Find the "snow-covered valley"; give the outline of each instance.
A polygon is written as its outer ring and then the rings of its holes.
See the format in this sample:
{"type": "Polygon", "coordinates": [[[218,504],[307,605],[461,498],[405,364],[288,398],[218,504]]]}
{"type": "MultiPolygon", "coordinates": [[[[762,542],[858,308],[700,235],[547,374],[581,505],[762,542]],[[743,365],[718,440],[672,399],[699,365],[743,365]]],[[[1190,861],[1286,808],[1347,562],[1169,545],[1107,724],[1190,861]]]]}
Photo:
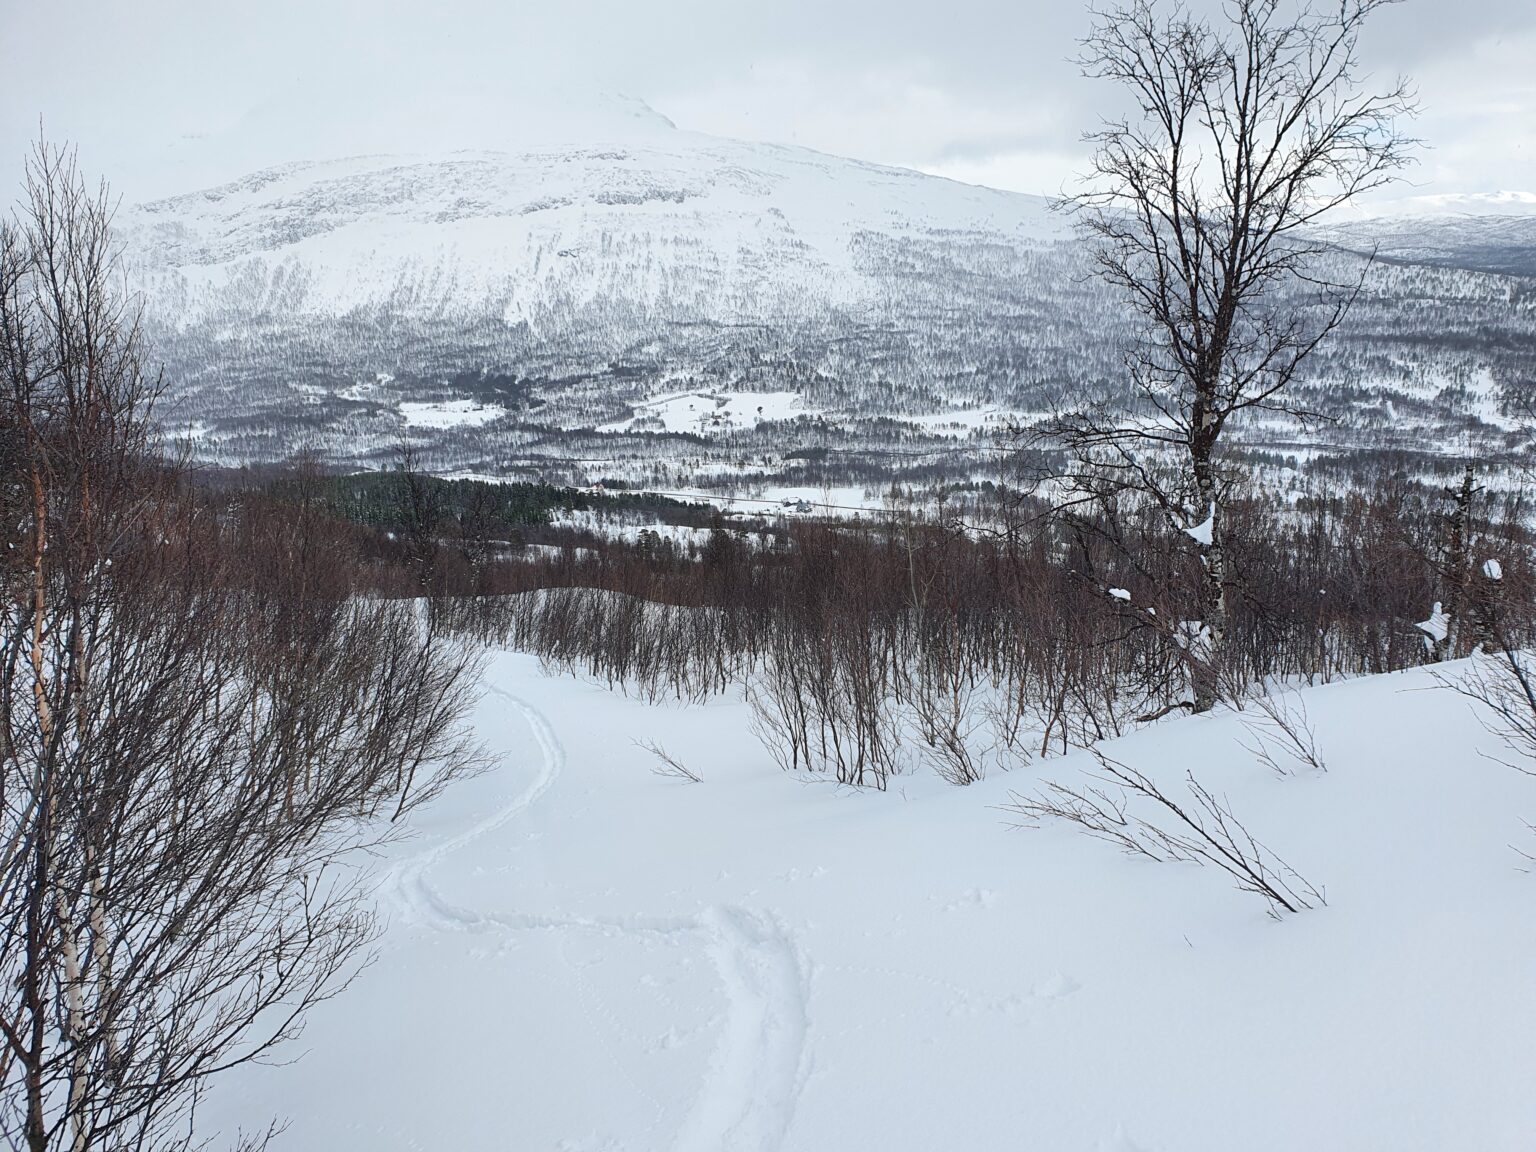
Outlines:
{"type": "Polygon", "coordinates": [[[897,777],[883,794],[782,774],[751,732],[747,705],[653,706],[571,678],[544,676],[533,657],[501,653],[491,662],[474,722],[495,764],[419,816],[415,835],[373,866],[388,925],[373,963],[342,996],[318,1008],[286,1067],[243,1069],[219,1085],[199,1115],[204,1132],[291,1122],[277,1147],[645,1152],[930,1152],[935,1149],[1184,1152],[1528,1148],[1536,1111],[1528,1086],[1536,1070],[1536,912],[1527,857],[1536,781],[1479,753],[1498,750],[1469,703],[1424,670],[1310,688],[1303,696],[1327,770],[1276,776],[1242,746],[1248,735],[1233,713],[1167,721],[1105,747],[1170,787],[1188,770],[1231,805],[1253,834],[1323,891],[1328,905],[1277,919],[1215,869],[1133,858],[1063,827],[1019,829],[1001,805],[1049,780],[1068,782],[1097,767],[1086,754],[1032,761],[963,789],[922,774],[897,777]],[[655,774],[652,740],[703,778],[695,785],[655,774]]]}

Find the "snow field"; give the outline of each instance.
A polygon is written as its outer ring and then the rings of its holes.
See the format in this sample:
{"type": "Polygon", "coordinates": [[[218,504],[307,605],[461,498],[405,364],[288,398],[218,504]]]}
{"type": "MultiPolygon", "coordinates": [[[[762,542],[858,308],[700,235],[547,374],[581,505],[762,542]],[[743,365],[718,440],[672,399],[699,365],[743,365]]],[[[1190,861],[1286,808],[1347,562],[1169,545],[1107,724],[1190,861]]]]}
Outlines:
{"type": "Polygon", "coordinates": [[[664,431],[709,434],[749,427],[760,421],[789,420],[801,415],[815,415],[818,411],[803,406],[797,393],[790,391],[764,392],[735,392],[694,391],[654,396],[635,406],[633,418],[602,426],[599,431],[620,431],[628,429],[635,420],[659,421],[664,431]]]}
{"type": "Polygon", "coordinates": [[[1134,859],[1063,827],[1015,830],[999,806],[1048,779],[1076,782],[1097,766],[1085,755],[1034,762],[960,790],[924,774],[897,778],[885,795],[784,777],[749,732],[749,709],[735,700],[688,708],[646,705],[574,679],[543,677],[534,658],[504,653],[491,665],[475,721],[498,767],[448,792],[378,868],[380,898],[391,919],[377,963],[314,1016],[296,1065],[244,1071],[216,1091],[202,1117],[211,1131],[288,1115],[287,1148],[650,1150],[1129,1150],[1527,1149],[1536,1130],[1535,882],[1514,847],[1530,847],[1536,782],[1477,753],[1497,747],[1464,700],[1421,671],[1306,690],[1305,701],[1328,770],[1278,777],[1239,745],[1250,738],[1233,715],[1175,719],[1105,747],[1171,789],[1191,769],[1272,849],[1326,892],[1329,906],[1278,921],[1214,869],[1134,859]],[[652,756],[630,741],[654,740],[704,778],[694,786],[651,774],[652,756]]]}
{"type": "Polygon", "coordinates": [[[398,407],[404,423],[407,427],[442,429],[465,426],[476,427],[493,421],[506,414],[505,410],[496,406],[485,406],[470,400],[455,400],[440,402],[401,402],[398,407]]]}

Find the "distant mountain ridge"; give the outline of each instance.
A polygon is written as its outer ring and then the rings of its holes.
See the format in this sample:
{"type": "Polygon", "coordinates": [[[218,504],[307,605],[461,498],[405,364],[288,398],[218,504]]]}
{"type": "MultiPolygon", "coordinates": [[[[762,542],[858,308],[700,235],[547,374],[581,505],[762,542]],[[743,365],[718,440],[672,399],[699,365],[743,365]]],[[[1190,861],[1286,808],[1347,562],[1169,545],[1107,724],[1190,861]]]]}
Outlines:
{"type": "Polygon", "coordinates": [[[1480,213],[1375,218],[1323,229],[1323,235],[1340,246],[1399,262],[1428,264],[1536,278],[1536,210],[1530,213],[1499,215],[1480,213]]]}

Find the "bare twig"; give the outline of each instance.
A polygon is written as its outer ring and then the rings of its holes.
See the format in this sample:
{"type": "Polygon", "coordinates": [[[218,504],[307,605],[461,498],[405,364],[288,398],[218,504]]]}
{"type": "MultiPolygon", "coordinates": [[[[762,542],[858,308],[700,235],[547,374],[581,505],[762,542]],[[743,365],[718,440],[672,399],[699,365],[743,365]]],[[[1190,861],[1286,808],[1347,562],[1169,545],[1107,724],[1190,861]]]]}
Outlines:
{"type": "Polygon", "coordinates": [[[1227,873],[1240,889],[1262,897],[1276,916],[1326,904],[1323,893],[1257,840],[1235,816],[1226,800],[1215,795],[1190,773],[1185,773],[1189,801],[1176,801],[1143,772],[1094,750],[1101,771],[1088,778],[1099,782],[1075,788],[1049,781],[1035,797],[1014,794],[1005,809],[1021,816],[1032,825],[1053,819],[1073,824],[1095,838],[1156,861],[1180,860],[1213,865],[1227,873]],[[1139,815],[1132,810],[1136,803],[1150,804],[1164,819],[1139,815]]]}
{"type": "Polygon", "coordinates": [[[1326,766],[1318,750],[1315,732],[1304,702],[1298,693],[1290,697],[1275,694],[1255,696],[1250,702],[1260,715],[1256,716],[1245,713],[1241,722],[1251,739],[1238,742],[1276,775],[1285,776],[1294,775],[1297,767],[1308,768],[1316,772],[1326,772],[1326,766]]]}
{"type": "Polygon", "coordinates": [[[650,753],[659,762],[650,769],[656,775],[691,783],[702,783],[702,777],[665,750],[659,743],[649,740],[633,740],[635,745],[650,753]]]}

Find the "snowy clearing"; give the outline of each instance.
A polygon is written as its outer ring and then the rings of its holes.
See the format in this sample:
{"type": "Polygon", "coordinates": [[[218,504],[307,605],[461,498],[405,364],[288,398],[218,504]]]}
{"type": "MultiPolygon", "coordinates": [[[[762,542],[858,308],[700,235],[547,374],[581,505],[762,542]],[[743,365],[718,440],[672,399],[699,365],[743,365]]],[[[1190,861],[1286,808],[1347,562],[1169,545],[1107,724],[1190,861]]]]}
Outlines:
{"type": "Polygon", "coordinates": [[[657,396],[635,405],[633,418],[602,426],[599,431],[621,431],[629,429],[638,422],[653,422],[659,431],[686,432],[708,435],[749,427],[763,420],[790,420],[802,415],[817,415],[818,410],[803,406],[798,393],[791,391],[760,392],[690,391],[657,396]]]}
{"type": "Polygon", "coordinates": [[[1328,770],[1276,776],[1240,745],[1249,736],[1233,715],[1177,719],[1106,746],[1110,754],[1171,785],[1190,767],[1277,853],[1325,891],[1329,906],[1276,921],[1215,869],[1134,859],[1063,827],[1015,830],[998,806],[1048,780],[1077,781],[1096,764],[1086,754],[1034,763],[963,789],[925,775],[896,778],[889,793],[856,793],[781,775],[750,733],[747,706],[653,707],[575,680],[542,676],[533,657],[506,654],[494,659],[475,719],[498,767],[454,789],[419,820],[419,835],[377,865],[380,898],[391,920],[376,964],[313,1018],[296,1065],[242,1070],[216,1090],[200,1117],[209,1132],[292,1120],[276,1147],[639,1152],[932,1152],[937,1149],[1187,1152],[1529,1148],[1536,1125],[1536,901],[1519,847],[1536,847],[1522,819],[1536,816],[1536,782],[1477,753],[1495,747],[1464,700],[1418,672],[1339,684],[1303,693],[1328,770]],[[698,785],[654,775],[648,739],[703,777],[698,785]]]}
{"type": "Polygon", "coordinates": [[[438,402],[401,402],[398,407],[404,423],[409,427],[440,429],[459,427],[477,427],[491,422],[505,415],[505,410],[495,406],[484,406],[470,399],[438,402]]]}

